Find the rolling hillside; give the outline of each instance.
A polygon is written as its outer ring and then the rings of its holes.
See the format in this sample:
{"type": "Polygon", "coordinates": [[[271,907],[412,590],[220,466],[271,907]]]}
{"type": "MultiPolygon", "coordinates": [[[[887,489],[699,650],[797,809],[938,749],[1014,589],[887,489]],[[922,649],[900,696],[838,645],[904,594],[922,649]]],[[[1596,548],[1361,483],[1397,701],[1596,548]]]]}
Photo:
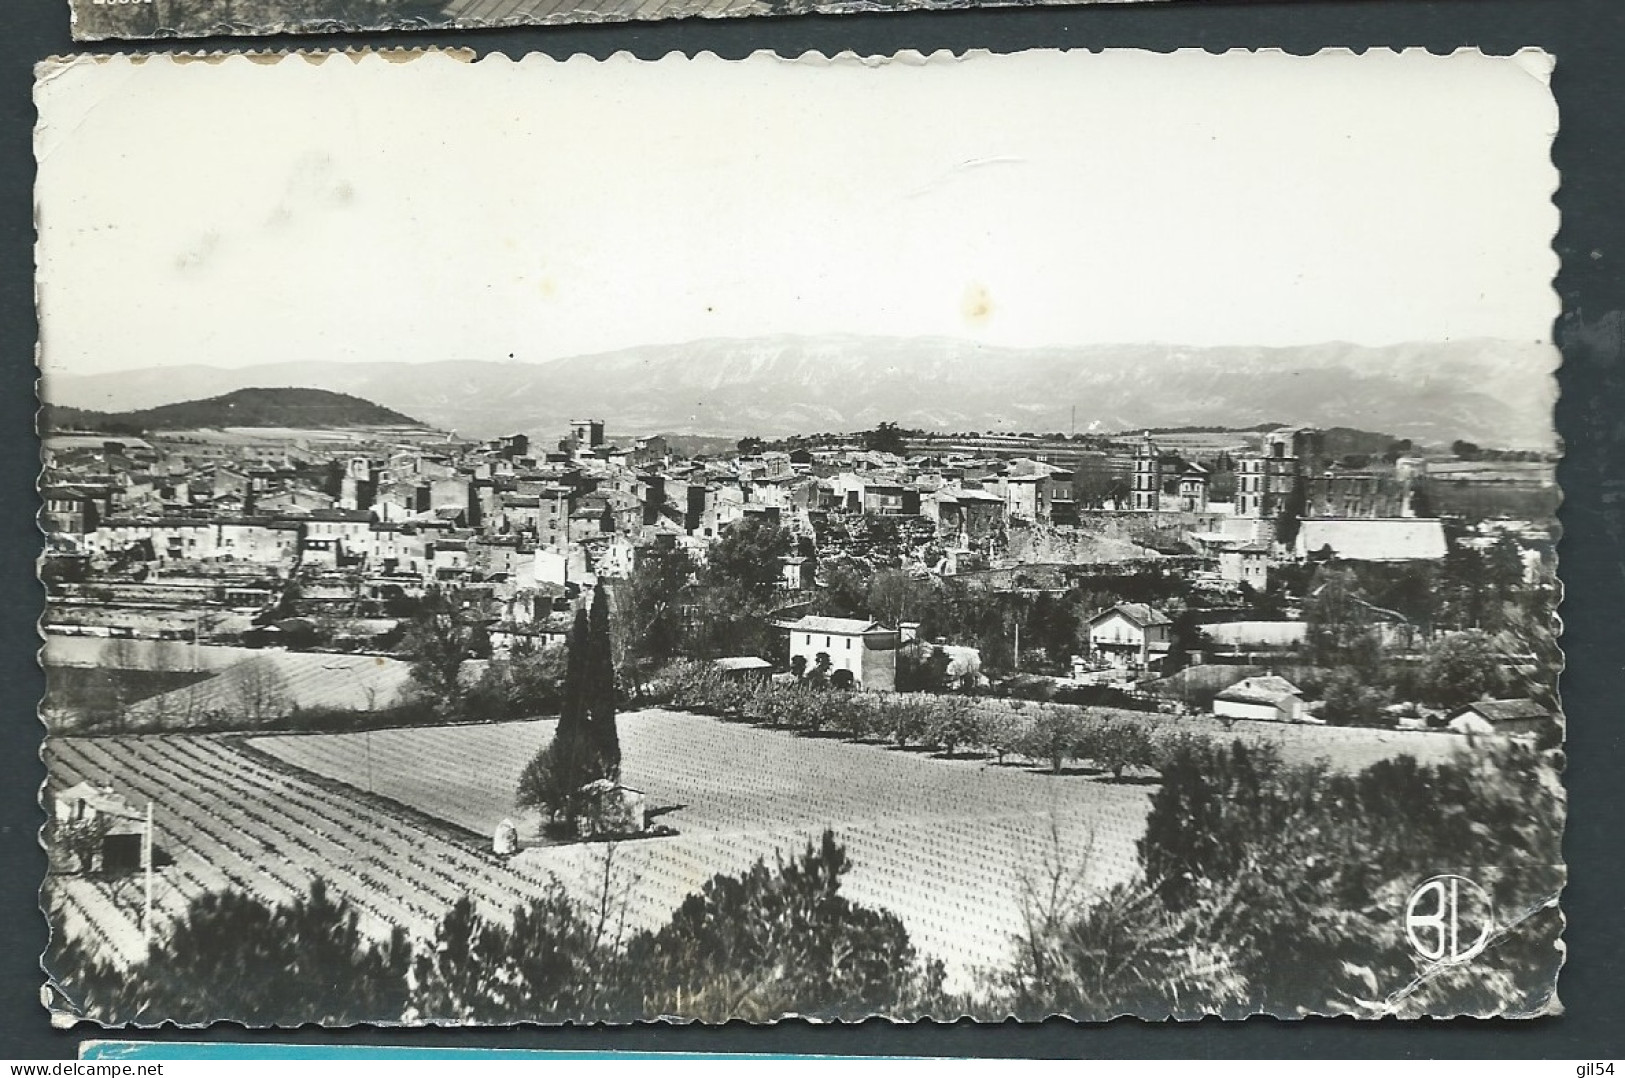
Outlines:
{"type": "Polygon", "coordinates": [[[243,388],[211,398],[185,401],[125,412],[105,412],[50,403],[42,409],[41,426],[46,429],[82,429],[125,434],[164,429],[200,429],[230,427],[348,428],[355,427],[415,427],[423,425],[410,417],[361,398],[324,389],[283,387],[279,388],[243,388]]]}

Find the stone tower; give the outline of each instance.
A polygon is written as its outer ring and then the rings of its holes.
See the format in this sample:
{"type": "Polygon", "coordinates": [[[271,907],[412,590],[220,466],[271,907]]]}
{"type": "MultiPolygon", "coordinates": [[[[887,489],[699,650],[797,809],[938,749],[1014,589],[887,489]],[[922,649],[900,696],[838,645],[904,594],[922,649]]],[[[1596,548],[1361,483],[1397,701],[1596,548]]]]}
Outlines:
{"type": "Polygon", "coordinates": [[[1130,508],[1135,511],[1156,511],[1160,508],[1162,481],[1160,451],[1147,431],[1142,442],[1137,448],[1134,458],[1130,508]]]}

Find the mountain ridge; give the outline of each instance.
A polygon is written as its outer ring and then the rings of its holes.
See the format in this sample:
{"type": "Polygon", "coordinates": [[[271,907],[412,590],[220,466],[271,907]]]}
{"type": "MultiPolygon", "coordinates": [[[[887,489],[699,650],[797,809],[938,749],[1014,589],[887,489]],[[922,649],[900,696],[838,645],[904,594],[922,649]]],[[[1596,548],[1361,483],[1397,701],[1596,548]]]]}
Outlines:
{"type": "Polygon", "coordinates": [[[195,364],[98,375],[49,375],[43,385],[54,404],[94,407],[114,400],[140,405],[227,392],[250,384],[318,387],[363,398],[475,438],[520,431],[544,437],[560,433],[579,414],[607,418],[613,438],[658,431],[737,437],[865,429],[883,420],[933,430],[1050,431],[1079,431],[1218,424],[1240,427],[1268,421],[1361,427],[1434,443],[1463,438],[1488,445],[1554,445],[1551,413],[1557,352],[1548,344],[1477,340],[1362,346],[1342,342],[1292,347],[1138,345],[1008,348],[948,338],[884,338],[834,335],[708,339],[531,362],[450,360],[420,363],[295,361],[233,369],[195,364]]]}

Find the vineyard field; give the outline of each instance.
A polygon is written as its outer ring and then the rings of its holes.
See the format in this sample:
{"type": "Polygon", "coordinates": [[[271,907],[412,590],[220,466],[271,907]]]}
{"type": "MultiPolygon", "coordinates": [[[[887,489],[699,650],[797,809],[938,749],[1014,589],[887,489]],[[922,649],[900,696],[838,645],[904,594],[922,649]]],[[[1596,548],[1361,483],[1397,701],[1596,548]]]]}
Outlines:
{"type": "MultiPolygon", "coordinates": [[[[953,987],[969,988],[974,968],[1007,965],[1013,935],[1021,929],[1021,883],[1057,857],[1098,887],[1131,877],[1148,802],[1147,787],[911,753],[832,739],[811,738],[684,713],[645,711],[619,717],[625,783],[644,793],[674,836],[619,844],[614,871],[630,884],[629,925],[656,927],[712,875],[744,870],[758,858],[797,852],[829,827],[841,838],[854,864],[842,887],[853,900],[897,913],[920,951],[944,961],[953,987]]],[[[489,835],[503,818],[516,818],[512,795],[523,763],[552,736],[553,721],[252,738],[253,746],[306,771],[353,784],[474,833],[489,835]]],[[[581,898],[598,894],[604,869],[600,844],[531,845],[514,860],[528,871],[553,873],[581,898]]],[[[535,835],[534,821],[521,821],[528,839],[535,835]]]]}
{"type": "MultiPolygon", "coordinates": [[[[644,792],[676,836],[620,844],[616,869],[632,880],[630,922],[643,927],[661,923],[684,897],[717,872],[739,872],[759,857],[797,850],[828,826],[842,838],[855,865],[844,886],[852,899],[896,912],[920,950],[944,960],[954,986],[967,987],[974,970],[1007,964],[1013,935],[1021,929],[1022,887],[1052,862],[1080,872],[1090,887],[1110,886],[1133,875],[1150,787],[1073,774],[1053,775],[984,760],[947,760],[870,744],[813,738],[690,714],[651,710],[620,716],[624,782],[644,792]]],[[[475,834],[489,835],[503,818],[516,818],[512,795],[524,762],[553,735],[551,720],[334,734],[254,737],[252,745],[294,766],[386,797],[475,834]]],[[[1454,752],[1460,739],[1441,735],[1244,723],[1227,732],[1182,719],[1198,732],[1277,743],[1289,760],[1329,757],[1336,766],[1355,767],[1403,752],[1431,759],[1454,752]]],[[[604,869],[599,845],[529,847],[515,861],[528,869],[554,872],[577,895],[595,895],[604,869]]]]}
{"type": "MultiPolygon", "coordinates": [[[[164,734],[49,739],[46,754],[52,788],[104,782],[139,809],[152,802],[159,847],[175,861],[157,871],[156,917],[172,918],[197,894],[230,886],[275,901],[303,892],[317,874],[356,905],[375,931],[397,924],[424,938],[456,899],[468,893],[487,917],[502,917],[557,878],[580,900],[596,903],[606,884],[624,898],[628,928],[655,927],[710,877],[743,870],[759,858],[793,854],[830,827],[844,842],[854,867],[842,886],[853,900],[895,912],[923,954],[944,960],[952,989],[971,988],[978,968],[1006,967],[1022,923],[1023,889],[1056,863],[1097,889],[1131,877],[1153,785],[1080,774],[1049,775],[1030,768],[794,734],[683,713],[646,711],[620,716],[625,779],[676,834],[620,843],[542,844],[534,820],[516,813],[512,795],[523,763],[552,737],[553,721],[402,728],[353,733],[251,736],[164,734]],[[519,820],[527,848],[506,861],[488,853],[488,837],[505,817],[519,820]]],[[[124,962],[143,954],[139,888],[129,878],[113,883],[55,875],[47,888],[68,929],[124,962]]],[[[1347,768],[1403,752],[1433,760],[1454,751],[1460,740],[1440,735],[1239,723],[1227,735],[1279,743],[1288,759],[1326,757],[1347,768]]]]}
{"type": "MultiPolygon", "coordinates": [[[[500,860],[472,846],[431,833],[387,807],[252,758],[230,738],[210,735],[128,735],[113,737],[48,739],[45,754],[50,788],[61,790],[85,780],[108,787],[139,809],[152,802],[157,848],[174,862],[157,869],[154,893],[156,923],[175,917],[199,894],[231,888],[277,902],[305,892],[316,875],[355,904],[370,930],[383,934],[396,923],[425,938],[451,904],[466,893],[487,916],[501,917],[545,888],[547,875],[538,869],[500,860]]],[[[143,955],[141,886],[133,876],[108,882],[75,876],[53,875],[47,879],[45,900],[59,910],[68,930],[121,963],[143,955]]]]}

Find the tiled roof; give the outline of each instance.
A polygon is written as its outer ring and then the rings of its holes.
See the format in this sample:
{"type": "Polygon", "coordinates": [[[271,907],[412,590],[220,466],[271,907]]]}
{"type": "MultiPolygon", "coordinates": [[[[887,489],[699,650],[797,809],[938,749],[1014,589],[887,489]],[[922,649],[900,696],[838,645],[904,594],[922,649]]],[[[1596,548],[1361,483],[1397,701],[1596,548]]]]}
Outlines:
{"type": "Polygon", "coordinates": [[[1216,699],[1273,704],[1290,697],[1301,696],[1303,691],[1284,678],[1273,675],[1264,675],[1244,679],[1219,693],[1216,699]]]}
{"type": "Polygon", "coordinates": [[[1457,715],[1469,712],[1477,713],[1493,723],[1521,720],[1551,718],[1551,711],[1532,700],[1524,698],[1520,699],[1488,700],[1478,701],[1460,709],[1457,715]]]}
{"type": "Polygon", "coordinates": [[[1102,611],[1090,619],[1090,625],[1115,612],[1144,627],[1172,624],[1171,619],[1147,604],[1124,602],[1102,611]]]}
{"type": "Polygon", "coordinates": [[[772,664],[766,660],[753,656],[740,656],[738,657],[724,657],[713,660],[712,665],[719,669],[726,671],[755,670],[772,669],[772,664]]]}
{"type": "Polygon", "coordinates": [[[796,621],[777,622],[779,627],[802,632],[849,635],[865,635],[890,631],[871,620],[808,615],[796,621]]]}

